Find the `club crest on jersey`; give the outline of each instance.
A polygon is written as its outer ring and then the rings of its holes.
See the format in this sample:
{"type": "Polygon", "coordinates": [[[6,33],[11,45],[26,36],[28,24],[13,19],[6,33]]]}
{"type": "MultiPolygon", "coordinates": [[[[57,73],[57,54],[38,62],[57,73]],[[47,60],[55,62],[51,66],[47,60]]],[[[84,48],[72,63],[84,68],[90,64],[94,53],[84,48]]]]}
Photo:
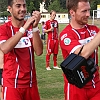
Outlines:
{"type": "Polygon", "coordinates": [[[96,35],[96,31],[95,30],[91,30],[91,34],[94,35],[96,35]]]}
{"type": "Polygon", "coordinates": [[[69,45],[71,41],[69,38],[65,38],[64,40],[64,44],[67,45],[69,45]]]}
{"type": "Polygon", "coordinates": [[[33,38],[31,37],[33,36],[32,29],[28,30],[27,31],[27,35],[29,38],[33,38]]]}

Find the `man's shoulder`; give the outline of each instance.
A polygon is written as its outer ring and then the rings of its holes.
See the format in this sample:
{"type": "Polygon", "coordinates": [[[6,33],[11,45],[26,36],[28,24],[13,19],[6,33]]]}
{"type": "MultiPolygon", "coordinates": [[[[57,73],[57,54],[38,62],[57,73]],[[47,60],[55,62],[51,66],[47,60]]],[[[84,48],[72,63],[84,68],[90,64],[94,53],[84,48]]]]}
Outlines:
{"type": "Polygon", "coordinates": [[[6,28],[6,23],[5,23],[1,25],[0,26],[0,30],[3,30],[1,29],[5,30],[6,28]]]}
{"type": "Polygon", "coordinates": [[[86,27],[90,30],[94,30],[98,32],[100,29],[100,28],[95,25],[91,25],[87,24],[86,27]]]}
{"type": "Polygon", "coordinates": [[[70,24],[69,24],[66,26],[65,27],[62,31],[62,32],[66,31],[67,32],[72,30],[72,28],[70,24]]]}
{"type": "Polygon", "coordinates": [[[72,32],[72,28],[69,23],[66,27],[65,25],[65,28],[60,32],[60,36],[61,36],[65,34],[70,34],[71,30],[72,32]]]}
{"type": "Polygon", "coordinates": [[[99,28],[95,25],[86,24],[86,27],[91,28],[99,28]]]}
{"type": "Polygon", "coordinates": [[[1,25],[0,24],[0,28],[3,28],[11,25],[11,23],[9,22],[7,22],[5,23],[1,25]]]}

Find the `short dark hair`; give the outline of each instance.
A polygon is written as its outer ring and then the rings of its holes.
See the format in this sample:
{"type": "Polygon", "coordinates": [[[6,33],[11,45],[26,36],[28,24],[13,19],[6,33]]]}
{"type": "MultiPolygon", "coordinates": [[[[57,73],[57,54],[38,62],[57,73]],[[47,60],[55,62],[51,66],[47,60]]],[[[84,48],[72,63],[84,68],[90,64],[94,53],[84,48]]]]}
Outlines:
{"type": "Polygon", "coordinates": [[[12,6],[13,4],[13,0],[8,0],[8,6],[12,6]]]}
{"type": "Polygon", "coordinates": [[[72,8],[75,12],[78,6],[78,3],[81,2],[89,2],[89,0],[66,0],[66,6],[68,10],[68,13],[72,8]]]}

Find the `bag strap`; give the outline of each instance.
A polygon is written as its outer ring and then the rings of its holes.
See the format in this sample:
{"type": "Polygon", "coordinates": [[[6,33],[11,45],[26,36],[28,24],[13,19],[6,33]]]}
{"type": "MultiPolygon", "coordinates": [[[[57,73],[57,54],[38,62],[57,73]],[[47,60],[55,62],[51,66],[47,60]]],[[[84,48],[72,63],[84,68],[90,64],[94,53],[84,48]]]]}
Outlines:
{"type": "Polygon", "coordinates": [[[83,45],[78,54],[79,55],[83,49],[84,45],[83,45]]]}

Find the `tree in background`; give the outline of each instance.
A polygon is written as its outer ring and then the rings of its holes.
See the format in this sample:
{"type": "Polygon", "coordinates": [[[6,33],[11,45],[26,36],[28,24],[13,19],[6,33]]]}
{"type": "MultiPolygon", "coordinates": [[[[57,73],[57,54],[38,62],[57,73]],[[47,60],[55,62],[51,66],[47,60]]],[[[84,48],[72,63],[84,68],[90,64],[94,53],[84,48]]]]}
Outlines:
{"type": "Polygon", "coordinates": [[[36,0],[38,1],[34,0],[26,0],[27,7],[27,11],[30,12],[32,12],[34,10],[38,10],[39,12],[40,4],[43,0],[36,0]]]}
{"type": "Polygon", "coordinates": [[[66,0],[46,0],[45,3],[45,9],[49,10],[47,11],[55,10],[57,12],[67,12],[66,7],[66,0]]]}
{"type": "Polygon", "coordinates": [[[100,5],[100,0],[90,0],[91,8],[91,17],[93,14],[93,10],[97,10],[97,5],[100,5]]]}
{"type": "Polygon", "coordinates": [[[7,11],[7,0],[0,0],[0,12],[7,11]]]}
{"type": "Polygon", "coordinates": [[[66,0],[60,0],[60,4],[63,9],[66,9],[66,0]]]}
{"type": "MultiPolygon", "coordinates": [[[[49,11],[53,9],[54,10],[57,12],[67,12],[66,5],[66,0],[30,0],[26,0],[27,8],[27,10],[30,14],[32,11],[33,10],[39,10],[40,8],[40,3],[43,3],[41,2],[45,1],[45,9],[49,11]]],[[[7,15],[7,0],[0,0],[0,17],[1,15],[4,16],[7,15]],[[3,11],[3,15],[2,14],[3,11]]],[[[91,10],[96,10],[97,9],[97,5],[100,4],[100,0],[90,0],[91,2],[91,10]]],[[[92,16],[92,13],[91,14],[92,16]]]]}
{"type": "Polygon", "coordinates": [[[63,8],[60,4],[60,0],[54,0],[53,3],[52,1],[48,7],[48,11],[55,10],[57,12],[67,12],[67,10],[63,8]]]}

